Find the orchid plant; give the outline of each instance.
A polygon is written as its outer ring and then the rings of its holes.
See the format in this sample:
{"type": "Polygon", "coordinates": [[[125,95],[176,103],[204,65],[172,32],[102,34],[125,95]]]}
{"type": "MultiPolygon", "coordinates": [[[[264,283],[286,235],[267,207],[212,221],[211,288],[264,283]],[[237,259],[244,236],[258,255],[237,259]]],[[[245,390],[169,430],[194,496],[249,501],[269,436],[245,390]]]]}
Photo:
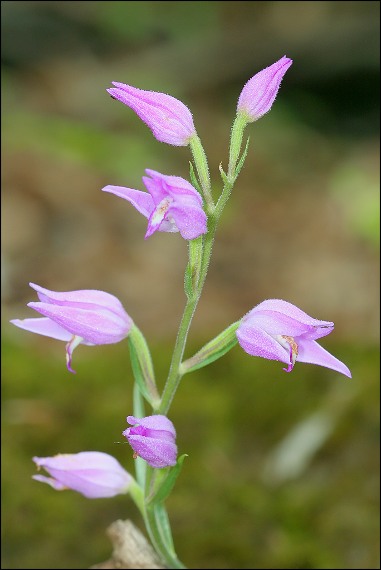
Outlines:
{"type": "Polygon", "coordinates": [[[136,460],[136,475],[131,475],[110,455],[97,451],[86,451],[43,458],[34,457],[33,461],[50,475],[34,475],[34,479],[48,484],[56,490],[71,489],[89,498],[111,497],[120,494],[129,494],[141,512],[152,544],[166,568],[185,568],[176,554],[165,503],[181,471],[186,454],[178,455],[175,427],[168,416],[175,395],[183,376],[219,359],[238,343],[247,354],[281,362],[290,373],[298,362],[320,365],[351,378],[348,367],[317,343],[318,339],[331,333],[334,327],[332,322],[314,319],[290,302],[279,299],[264,300],[214,338],[188,359],[183,358],[190,326],[205,283],[217,226],[248,153],[249,140],[244,144],[244,132],[249,123],[256,121],[271,109],[284,76],[293,61],[285,56],[252,77],[244,86],[239,97],[231,135],[227,171],[218,166],[223,186],[217,200],[213,195],[207,158],[193,122],[192,113],[182,102],[166,94],[143,90],[116,81],[107,91],[114,98],[133,110],[149,128],[157,140],[175,146],[189,146],[193,160],[190,164],[190,180],[148,169],[142,181],[147,191],[110,185],[101,190],[128,201],[148,220],[146,239],[156,231],[178,232],[189,244],[189,256],[184,278],[186,302],[179,328],[164,389],[160,393],[157,387],[150,351],[144,336],[117,298],[106,292],[95,290],[81,290],[66,292],[51,291],[35,284],[29,284],[37,293],[39,301],[27,304],[42,317],[11,320],[18,328],[66,342],[66,366],[71,373],[73,352],[79,344],[94,345],[116,343],[128,339],[134,380],[133,415],[127,415],[128,426],[123,432],[136,460]],[[151,413],[146,416],[145,407],[148,403],[151,413]]]}

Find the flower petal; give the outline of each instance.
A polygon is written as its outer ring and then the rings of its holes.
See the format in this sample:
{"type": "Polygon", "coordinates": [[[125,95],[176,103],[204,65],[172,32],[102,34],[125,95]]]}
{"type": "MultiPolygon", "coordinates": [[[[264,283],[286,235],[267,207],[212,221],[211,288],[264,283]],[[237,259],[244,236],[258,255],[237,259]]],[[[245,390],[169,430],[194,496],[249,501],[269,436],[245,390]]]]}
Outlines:
{"type": "Polygon", "coordinates": [[[126,313],[122,304],[115,296],[100,290],[78,290],[66,292],[58,292],[49,290],[33,283],[28,284],[36,291],[41,302],[57,305],[69,305],[73,307],[77,306],[84,309],[105,308],[109,311],[120,315],[124,317],[126,313]]]}
{"type": "Polygon", "coordinates": [[[163,438],[159,439],[136,435],[126,435],[129,443],[135,452],[146,461],[151,466],[155,468],[162,468],[176,465],[177,449],[176,444],[172,441],[168,441],[163,438]]]}
{"type": "Polygon", "coordinates": [[[20,328],[31,332],[50,337],[54,339],[65,341],[69,341],[73,335],[55,322],[48,318],[28,318],[26,319],[14,319],[9,322],[20,328]]]}
{"type": "Polygon", "coordinates": [[[331,354],[315,341],[301,339],[298,344],[298,352],[297,361],[319,365],[332,369],[341,373],[350,378],[352,377],[351,373],[347,366],[331,354]]]}
{"type": "Polygon", "coordinates": [[[140,425],[146,428],[153,429],[169,431],[174,436],[176,436],[176,432],[173,424],[166,416],[158,414],[148,416],[141,418],[137,418],[131,415],[127,417],[127,422],[132,425],[140,425]]]}
{"type": "Polygon", "coordinates": [[[331,332],[334,327],[334,323],[332,322],[318,320],[311,317],[297,307],[290,303],[279,299],[269,299],[259,304],[244,316],[243,320],[248,326],[251,325],[262,328],[271,335],[286,335],[296,338],[303,335],[303,338],[316,339],[325,336],[331,332]]]}
{"type": "Polygon", "coordinates": [[[290,362],[290,351],[280,344],[269,334],[264,330],[251,324],[248,326],[244,321],[239,327],[236,332],[239,344],[249,355],[262,357],[267,359],[276,360],[289,364],[290,362]]]}
{"type": "Polygon", "coordinates": [[[170,175],[164,175],[156,171],[150,169],[146,169],[147,176],[143,177],[143,181],[147,189],[152,196],[156,204],[160,202],[165,196],[169,195],[174,199],[176,199],[180,196],[192,196],[202,206],[202,198],[198,191],[186,180],[181,177],[170,175]]]}
{"type": "Polygon", "coordinates": [[[176,225],[183,239],[190,240],[194,239],[207,232],[207,217],[204,211],[194,200],[195,199],[182,198],[181,205],[177,199],[170,209],[170,213],[176,223],[176,225]]]}
{"type": "Polygon", "coordinates": [[[33,474],[32,479],[48,484],[53,488],[56,490],[60,491],[68,489],[66,486],[52,478],[41,475],[34,475],[33,474]]]}
{"type": "Polygon", "coordinates": [[[155,204],[152,197],[149,193],[137,190],[119,186],[108,185],[101,190],[107,192],[108,192],[116,195],[128,201],[143,215],[147,218],[149,218],[155,208],[155,204]]]}
{"type": "Polygon", "coordinates": [[[118,342],[122,340],[127,336],[132,324],[132,321],[125,312],[125,319],[113,312],[100,308],[95,311],[77,307],[57,305],[39,302],[32,302],[27,305],[45,316],[51,319],[61,327],[68,331],[73,335],[80,336],[86,341],[95,345],[100,344],[110,344],[118,342]]]}

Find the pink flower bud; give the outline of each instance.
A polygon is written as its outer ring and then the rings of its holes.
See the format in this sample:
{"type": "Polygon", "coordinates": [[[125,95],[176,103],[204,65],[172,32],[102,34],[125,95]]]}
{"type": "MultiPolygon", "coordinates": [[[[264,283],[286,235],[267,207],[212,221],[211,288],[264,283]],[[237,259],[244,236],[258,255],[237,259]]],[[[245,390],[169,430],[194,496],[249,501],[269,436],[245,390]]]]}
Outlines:
{"type": "Polygon", "coordinates": [[[33,479],[46,483],[57,490],[61,490],[70,489],[78,492],[88,498],[97,498],[112,497],[118,494],[122,494],[127,492],[132,479],[131,475],[126,471],[123,468],[116,459],[106,453],[98,452],[82,452],[75,454],[59,454],[53,457],[40,458],[35,456],[33,460],[39,468],[42,467],[48,472],[51,477],[47,477],[42,475],[34,475],[33,479]]]}
{"type": "Polygon", "coordinates": [[[27,305],[42,314],[43,318],[16,319],[9,321],[20,328],[39,334],[67,342],[66,349],[66,356],[68,371],[74,372],[71,367],[72,353],[78,344],[97,345],[117,343],[127,337],[132,325],[132,320],[126,312],[118,299],[109,293],[96,290],[83,290],[67,292],[53,292],[30,282],[31,287],[37,291],[40,302],[32,302],[27,305]]]}
{"type": "Polygon", "coordinates": [[[288,69],[292,65],[293,61],[285,56],[278,61],[254,75],[245,85],[242,90],[238,102],[237,109],[237,113],[244,115],[248,122],[252,122],[260,118],[270,110],[275,99],[283,77],[288,69]]]}
{"type": "Polygon", "coordinates": [[[239,344],[248,354],[282,362],[288,365],[285,371],[291,372],[296,361],[315,364],[335,370],[349,377],[352,375],[346,365],[332,355],[315,341],[331,333],[334,327],[334,323],[314,319],[292,304],[282,300],[270,299],[262,302],[244,316],[236,332],[239,344]]]}
{"type": "Polygon", "coordinates": [[[151,130],[158,141],[177,146],[187,146],[191,137],[196,134],[196,130],[193,121],[192,115],[190,111],[182,102],[171,96],[163,93],[142,90],[122,83],[112,82],[114,87],[107,90],[111,96],[133,109],[140,118],[151,130]]]}
{"type": "Polygon", "coordinates": [[[154,415],[141,418],[136,418],[133,416],[127,416],[127,422],[134,426],[126,429],[123,433],[136,454],[146,461],[151,466],[155,468],[162,468],[175,465],[177,458],[177,447],[175,443],[176,433],[172,422],[165,415],[154,415]]]}

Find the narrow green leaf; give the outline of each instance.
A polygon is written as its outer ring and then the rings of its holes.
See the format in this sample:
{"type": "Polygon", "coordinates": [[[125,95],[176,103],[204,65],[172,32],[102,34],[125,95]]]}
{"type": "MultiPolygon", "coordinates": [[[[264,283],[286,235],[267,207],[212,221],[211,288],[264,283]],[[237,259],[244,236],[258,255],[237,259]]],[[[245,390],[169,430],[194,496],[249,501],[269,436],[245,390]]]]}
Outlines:
{"type": "Polygon", "coordinates": [[[224,185],[228,184],[229,182],[227,175],[224,171],[222,167],[222,163],[220,163],[219,168],[219,169],[223,183],[224,183],[224,185]]]}
{"type": "Polygon", "coordinates": [[[154,506],[154,512],[158,528],[161,536],[168,550],[173,554],[175,554],[175,550],[173,540],[169,519],[168,515],[163,503],[159,503],[154,506]]]}
{"type": "Polygon", "coordinates": [[[250,137],[248,137],[244,151],[242,154],[235,171],[235,179],[237,178],[243,166],[246,159],[248,153],[249,143],[250,137]]]}
{"type": "Polygon", "coordinates": [[[148,345],[143,335],[137,326],[133,324],[128,337],[130,351],[131,363],[134,377],[144,398],[148,401],[153,408],[157,406],[160,399],[156,386],[152,360],[148,345]]]}
{"type": "Polygon", "coordinates": [[[147,505],[151,506],[156,505],[163,502],[169,495],[172,490],[179,475],[181,471],[184,460],[187,455],[188,454],[184,454],[179,457],[175,466],[170,469],[166,477],[158,488],[153,496],[148,498],[147,505]]]}
{"type": "Polygon", "coordinates": [[[150,405],[152,405],[152,399],[147,387],[142,371],[137,353],[133,344],[130,341],[129,345],[131,365],[132,367],[134,378],[136,382],[143,397],[147,400],[150,405]]]}
{"type": "Polygon", "coordinates": [[[190,177],[191,183],[198,191],[202,196],[202,191],[199,183],[196,176],[193,164],[190,160],[189,162],[190,166],[190,177]]]}

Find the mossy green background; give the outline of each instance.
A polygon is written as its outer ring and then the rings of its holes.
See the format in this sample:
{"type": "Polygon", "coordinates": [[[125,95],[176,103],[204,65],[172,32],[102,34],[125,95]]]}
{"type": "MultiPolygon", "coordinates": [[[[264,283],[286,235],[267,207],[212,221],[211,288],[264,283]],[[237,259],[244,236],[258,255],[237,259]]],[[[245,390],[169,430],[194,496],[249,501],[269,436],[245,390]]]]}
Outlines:
{"type": "Polygon", "coordinates": [[[130,518],[144,531],[140,517],[129,497],[90,501],[71,491],[58,493],[30,478],[36,472],[31,457],[98,449],[113,455],[131,472],[135,466],[130,447],[118,444],[132,408],[132,377],[126,343],[100,347],[77,347],[74,357],[75,377],[65,370],[63,343],[23,332],[8,324],[9,319],[33,316],[25,304],[35,298],[28,281],[56,290],[99,288],[117,295],[146,336],[151,348],[159,385],[163,386],[184,300],[182,282],[187,248],[178,235],[159,234],[144,242],[145,223],[129,205],[99,191],[107,183],[140,188],[144,168],[188,177],[189,151],[158,143],[131,110],[109,98],[105,90],[113,80],[175,95],[190,107],[208,156],[216,196],[220,187],[218,164],[226,165],[229,133],[240,89],[253,74],[285,55],[294,59],[271,113],[247,130],[252,140],[248,158],[218,230],[209,277],[190,336],[187,356],[266,297],[285,298],[317,318],[335,321],[335,331],[320,343],[351,368],[352,380],[324,368],[298,363],[291,375],[283,373],[282,364],[249,357],[237,346],[220,360],[184,378],[169,414],[177,429],[179,452],[189,454],[168,505],[178,555],[189,568],[379,568],[379,2],[228,2],[2,2],[3,186],[2,201],[2,568],[86,568],[108,558],[111,546],[104,530],[116,519],[130,518]],[[280,460],[280,453],[298,425],[302,437],[287,446],[294,472],[280,460]]]}

